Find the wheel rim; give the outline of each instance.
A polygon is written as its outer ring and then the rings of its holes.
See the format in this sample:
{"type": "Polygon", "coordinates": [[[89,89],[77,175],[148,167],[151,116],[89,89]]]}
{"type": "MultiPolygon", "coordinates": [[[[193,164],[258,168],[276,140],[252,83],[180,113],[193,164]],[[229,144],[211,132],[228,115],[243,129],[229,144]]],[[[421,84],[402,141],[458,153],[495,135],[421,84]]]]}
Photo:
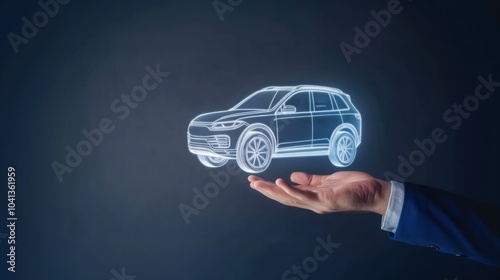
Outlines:
{"type": "Polygon", "coordinates": [[[248,143],[245,149],[245,155],[247,163],[254,169],[259,169],[266,166],[270,156],[270,150],[265,140],[262,139],[262,137],[253,137],[248,143]]]}
{"type": "Polygon", "coordinates": [[[337,146],[337,156],[339,160],[343,163],[347,163],[351,161],[355,151],[354,152],[355,146],[353,141],[352,138],[344,135],[339,138],[337,146]]]}

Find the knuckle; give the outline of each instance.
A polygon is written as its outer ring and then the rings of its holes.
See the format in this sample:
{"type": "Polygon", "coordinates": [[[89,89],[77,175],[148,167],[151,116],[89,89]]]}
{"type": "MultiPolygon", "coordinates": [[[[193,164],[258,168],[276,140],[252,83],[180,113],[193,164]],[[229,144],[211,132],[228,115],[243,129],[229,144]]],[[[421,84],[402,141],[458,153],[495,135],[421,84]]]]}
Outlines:
{"type": "Polygon", "coordinates": [[[313,175],[311,174],[307,173],[305,174],[306,180],[308,183],[311,183],[313,179],[313,175]]]}

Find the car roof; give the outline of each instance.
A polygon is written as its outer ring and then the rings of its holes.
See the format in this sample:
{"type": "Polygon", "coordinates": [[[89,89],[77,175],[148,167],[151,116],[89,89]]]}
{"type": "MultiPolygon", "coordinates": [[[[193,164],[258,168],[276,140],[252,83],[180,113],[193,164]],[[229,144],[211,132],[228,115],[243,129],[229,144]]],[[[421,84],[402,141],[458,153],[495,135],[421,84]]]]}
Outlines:
{"type": "Polygon", "coordinates": [[[267,87],[261,90],[286,90],[290,91],[303,90],[321,90],[333,92],[343,95],[347,96],[349,95],[345,93],[341,90],[340,89],[331,87],[314,85],[299,85],[295,86],[273,86],[267,87]]]}

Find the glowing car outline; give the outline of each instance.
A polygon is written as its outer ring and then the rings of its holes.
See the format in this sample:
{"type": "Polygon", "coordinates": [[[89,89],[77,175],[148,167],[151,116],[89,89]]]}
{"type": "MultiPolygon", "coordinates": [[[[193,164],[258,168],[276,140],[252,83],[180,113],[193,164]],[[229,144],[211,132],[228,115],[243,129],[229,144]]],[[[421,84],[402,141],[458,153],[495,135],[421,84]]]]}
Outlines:
{"type": "Polygon", "coordinates": [[[339,89],[330,87],[311,85],[300,85],[298,86],[273,86],[264,88],[253,93],[228,110],[207,113],[199,115],[190,122],[187,133],[188,148],[191,153],[196,154],[203,165],[214,168],[223,166],[231,159],[235,159],[242,170],[249,173],[259,173],[265,171],[270,165],[272,158],[315,156],[327,155],[334,166],[341,167],[347,167],[355,160],[357,149],[361,142],[362,128],[362,119],[360,113],[353,104],[350,96],[339,89]]]}

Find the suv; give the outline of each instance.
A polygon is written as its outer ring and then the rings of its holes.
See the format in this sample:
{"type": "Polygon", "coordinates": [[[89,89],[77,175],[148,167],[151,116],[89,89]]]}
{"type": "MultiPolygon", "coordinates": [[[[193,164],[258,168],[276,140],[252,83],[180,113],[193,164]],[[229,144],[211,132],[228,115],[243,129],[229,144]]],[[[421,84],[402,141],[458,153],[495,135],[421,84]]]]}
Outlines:
{"type": "Polygon", "coordinates": [[[229,110],[208,113],[197,116],[190,122],[187,133],[188,147],[190,152],[197,155],[202,164],[208,167],[219,167],[225,165],[229,159],[235,159],[242,170],[249,173],[259,173],[265,171],[270,164],[272,158],[328,155],[332,164],[338,167],[347,167],[354,161],[357,148],[361,142],[361,115],[351,102],[351,97],[338,89],[329,87],[308,85],[279,87],[267,87],[252,94],[229,110]]]}

